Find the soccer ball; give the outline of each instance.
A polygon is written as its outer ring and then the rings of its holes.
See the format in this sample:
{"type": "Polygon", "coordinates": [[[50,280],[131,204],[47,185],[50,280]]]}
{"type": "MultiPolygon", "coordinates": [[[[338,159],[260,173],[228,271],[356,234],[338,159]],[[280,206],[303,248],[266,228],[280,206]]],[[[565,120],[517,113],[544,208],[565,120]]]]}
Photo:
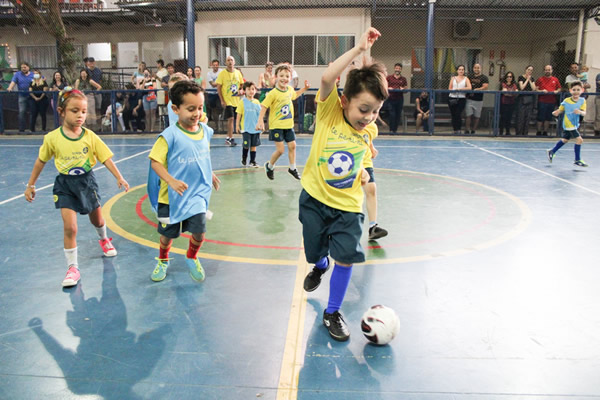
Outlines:
{"type": "Polygon", "coordinates": [[[361,328],[364,335],[372,344],[381,345],[385,345],[392,341],[399,331],[400,325],[399,319],[394,310],[382,305],[374,305],[362,315],[361,328]]]}
{"type": "Polygon", "coordinates": [[[328,161],[328,170],[333,176],[340,177],[346,176],[352,169],[354,165],[354,160],[352,154],[344,151],[340,151],[331,155],[328,161]]]}

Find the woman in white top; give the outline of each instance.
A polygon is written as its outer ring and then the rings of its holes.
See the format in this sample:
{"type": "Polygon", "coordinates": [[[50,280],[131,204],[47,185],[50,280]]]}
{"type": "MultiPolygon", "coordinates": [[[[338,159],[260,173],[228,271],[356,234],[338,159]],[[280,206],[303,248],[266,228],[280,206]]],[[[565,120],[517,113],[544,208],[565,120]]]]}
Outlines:
{"type": "Polygon", "coordinates": [[[452,121],[453,130],[454,134],[460,134],[462,122],[462,113],[466,104],[466,93],[460,91],[467,91],[472,89],[470,81],[465,75],[465,66],[460,64],[457,68],[457,75],[451,78],[449,86],[449,90],[454,90],[457,92],[450,92],[448,100],[452,121]]]}

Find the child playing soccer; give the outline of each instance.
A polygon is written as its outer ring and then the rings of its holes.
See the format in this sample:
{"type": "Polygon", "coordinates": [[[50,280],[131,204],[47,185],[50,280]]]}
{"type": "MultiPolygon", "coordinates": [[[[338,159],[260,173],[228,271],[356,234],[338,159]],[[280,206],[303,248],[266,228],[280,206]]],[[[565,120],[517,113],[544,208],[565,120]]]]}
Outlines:
{"type": "Polygon", "coordinates": [[[310,293],[320,285],[322,275],[330,268],[329,253],[335,261],[331,278],[328,304],[323,314],[323,322],[332,338],[339,341],[346,341],[349,337],[349,331],[340,310],[352,273],[352,264],[366,260],[360,241],[364,219],[362,211],[363,193],[361,186],[367,183],[369,176],[363,166],[364,159],[369,147],[369,138],[376,129],[375,122],[388,93],[385,69],[381,64],[365,65],[348,73],[341,99],[336,88],[336,79],[353,60],[369,50],[381,34],[375,28],[369,28],[362,36],[355,47],[345,53],[332,63],[324,72],[317,98],[316,126],[311,149],[301,181],[303,188],[299,201],[299,218],[303,226],[303,235],[306,260],[316,265],[304,280],[304,289],[310,293]]]}
{"type": "Polygon", "coordinates": [[[575,153],[575,159],[574,164],[583,167],[589,167],[581,158],[581,147],[583,140],[578,131],[581,117],[585,116],[586,112],[586,101],[581,95],[583,91],[583,84],[579,81],[575,81],[570,84],[569,90],[572,96],[563,100],[559,108],[552,113],[555,116],[565,113],[563,120],[563,134],[561,138],[552,149],[547,150],[548,160],[552,163],[555,153],[565,144],[571,139],[575,139],[574,151],[575,153]]]}
{"type": "Polygon", "coordinates": [[[150,153],[151,167],[148,182],[149,199],[159,218],[158,232],[160,236],[160,247],[158,261],[151,275],[151,279],[158,282],[164,280],[169,266],[169,252],[173,239],[178,238],[183,231],[191,232],[186,262],[193,280],[200,282],[205,279],[205,273],[197,254],[204,240],[206,228],[206,214],[212,190],[211,185],[218,191],[220,180],[212,171],[210,156],[210,140],[214,131],[201,121],[203,114],[204,93],[201,87],[193,81],[184,80],[176,83],[169,91],[174,110],[178,117],[178,122],[170,126],[160,134],[150,153]]]}
{"type": "Polygon", "coordinates": [[[310,86],[306,80],[304,87],[296,92],[289,84],[292,74],[291,67],[286,64],[281,64],[275,69],[276,83],[275,88],[270,91],[266,96],[261,105],[261,111],[256,125],[256,129],[262,132],[264,129],[264,117],[268,108],[270,108],[269,121],[269,130],[270,128],[269,140],[275,142],[276,149],[271,156],[270,160],[265,164],[265,168],[267,176],[270,180],[274,180],[274,167],[276,162],[284,152],[283,140],[288,144],[288,154],[290,165],[288,171],[295,179],[301,179],[296,167],[296,146],[294,128],[294,120],[293,105],[292,101],[305,92],[310,86]]]}
{"type": "Polygon", "coordinates": [[[99,242],[105,256],[110,257],[116,256],[117,252],[107,235],[105,221],[102,215],[97,181],[92,170],[97,160],[104,164],[117,180],[118,187],[127,191],[130,187],[112,160],[113,153],[95,133],[83,127],[87,112],[87,97],[78,90],[67,87],[59,93],[57,110],[63,120],[63,125],[45,135],[25,191],[25,197],[28,202],[32,202],[36,196],[35,184],[46,163],[54,157],[55,166],[59,173],[55,180],[53,191],[55,208],[60,209],[64,227],[64,251],[67,261],[68,271],[62,283],[63,287],[75,286],[80,279],[77,251],[77,213],[89,216],[90,221],[95,227],[99,237],[99,242]]]}
{"type": "Polygon", "coordinates": [[[243,137],[242,159],[241,164],[246,167],[248,153],[250,150],[250,160],[249,165],[253,167],[258,168],[256,161],[256,147],[260,145],[260,135],[261,131],[256,128],[257,123],[261,108],[260,102],[254,98],[257,89],[253,82],[248,81],[243,84],[244,96],[237,107],[236,111],[237,117],[236,125],[237,131],[242,133],[243,137]]]}

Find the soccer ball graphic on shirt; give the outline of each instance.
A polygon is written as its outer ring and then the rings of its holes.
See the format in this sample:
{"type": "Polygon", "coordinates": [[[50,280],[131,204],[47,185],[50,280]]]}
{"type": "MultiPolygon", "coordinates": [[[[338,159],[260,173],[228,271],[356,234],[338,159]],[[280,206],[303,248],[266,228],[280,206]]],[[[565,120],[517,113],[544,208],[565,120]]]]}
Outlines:
{"type": "Polygon", "coordinates": [[[343,177],[347,175],[352,171],[354,164],[354,159],[351,153],[344,151],[338,151],[330,156],[328,160],[328,169],[331,174],[336,177],[343,177]]]}

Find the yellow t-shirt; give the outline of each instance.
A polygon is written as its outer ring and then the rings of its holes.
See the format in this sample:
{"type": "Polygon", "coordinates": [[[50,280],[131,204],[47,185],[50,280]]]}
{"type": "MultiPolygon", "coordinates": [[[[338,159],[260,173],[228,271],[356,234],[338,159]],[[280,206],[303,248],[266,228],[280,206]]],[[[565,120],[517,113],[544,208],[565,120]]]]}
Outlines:
{"type": "Polygon", "coordinates": [[[261,104],[266,108],[270,108],[269,117],[269,129],[292,129],[294,125],[293,105],[292,101],[296,99],[297,96],[295,91],[291,86],[287,86],[287,88],[284,92],[276,87],[267,93],[266,97],[261,104]]]}
{"type": "Polygon", "coordinates": [[[236,69],[232,72],[229,72],[226,68],[219,73],[217,78],[216,83],[222,85],[221,89],[223,98],[227,106],[237,107],[241,97],[237,96],[237,95],[243,84],[243,77],[240,71],[236,69]]]}
{"type": "MultiPolygon", "coordinates": [[[[161,136],[159,136],[152,149],[149,155],[149,158],[160,163],[168,170],[168,144],[165,138],[161,136]]],[[[168,184],[161,178],[159,192],[158,203],[169,204],[168,191],[168,184]]],[[[193,140],[202,140],[204,137],[204,131],[200,125],[198,132],[191,132],[184,129],[178,124],[176,125],[179,129],[179,130],[193,140]]]]}
{"type": "MultiPolygon", "coordinates": [[[[368,146],[364,161],[363,162],[363,167],[366,168],[373,168],[373,165],[372,154],[370,146],[368,146]]],[[[375,124],[374,129],[368,129],[368,144],[372,143],[372,142],[378,135],[378,129],[376,125],[375,124]]]]}
{"type": "Polygon", "coordinates": [[[95,166],[97,161],[103,163],[113,156],[113,154],[106,144],[92,131],[83,127],[80,137],[75,139],[70,138],[65,135],[62,126],[45,135],[42,146],[40,147],[38,157],[43,162],[47,162],[54,157],[56,168],[60,174],[71,175],[80,175],[89,171],[95,166]]]}
{"type": "MultiPolygon", "coordinates": [[[[368,143],[369,137],[374,135],[371,131],[376,130],[376,123],[371,123],[360,132],[356,130],[345,120],[340,98],[335,88],[325,101],[317,100],[317,113],[314,135],[310,153],[303,172],[301,182],[304,189],[314,198],[330,207],[344,211],[362,213],[363,194],[361,183],[361,177],[364,159],[368,149],[368,143]]],[[[321,96],[317,93],[317,99],[321,96]]]]}

